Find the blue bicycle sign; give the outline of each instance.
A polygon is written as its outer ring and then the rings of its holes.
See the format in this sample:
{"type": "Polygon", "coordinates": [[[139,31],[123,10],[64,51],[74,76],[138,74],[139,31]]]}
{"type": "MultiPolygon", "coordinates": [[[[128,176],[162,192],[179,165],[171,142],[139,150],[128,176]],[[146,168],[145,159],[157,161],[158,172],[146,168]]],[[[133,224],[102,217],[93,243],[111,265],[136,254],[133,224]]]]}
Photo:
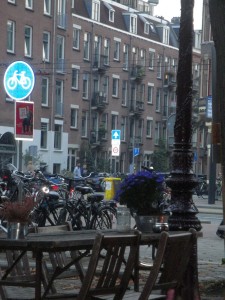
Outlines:
{"type": "Polygon", "coordinates": [[[4,78],[4,86],[7,93],[11,98],[16,100],[20,100],[24,99],[29,96],[33,89],[34,85],[34,74],[32,68],[26,63],[22,61],[17,61],[11,64],[10,64],[5,73],[4,78]]]}

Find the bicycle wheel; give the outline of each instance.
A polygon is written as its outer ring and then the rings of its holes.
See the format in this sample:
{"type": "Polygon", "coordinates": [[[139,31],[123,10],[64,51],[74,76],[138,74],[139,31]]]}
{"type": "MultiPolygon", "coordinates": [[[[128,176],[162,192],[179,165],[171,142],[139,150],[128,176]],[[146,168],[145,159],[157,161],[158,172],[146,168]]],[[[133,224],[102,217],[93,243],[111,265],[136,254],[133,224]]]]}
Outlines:
{"type": "Polygon", "coordinates": [[[103,208],[99,210],[98,210],[96,214],[94,215],[93,216],[91,220],[90,229],[98,229],[102,230],[105,229],[111,229],[112,227],[112,223],[111,218],[107,209],[103,208]]]}

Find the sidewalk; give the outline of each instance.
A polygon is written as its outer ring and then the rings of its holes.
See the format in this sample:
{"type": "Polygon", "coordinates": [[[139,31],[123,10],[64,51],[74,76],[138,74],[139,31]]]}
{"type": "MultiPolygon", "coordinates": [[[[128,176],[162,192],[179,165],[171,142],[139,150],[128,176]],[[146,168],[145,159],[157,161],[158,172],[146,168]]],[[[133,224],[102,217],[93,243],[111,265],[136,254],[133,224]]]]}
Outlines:
{"type": "MultiPolygon", "coordinates": [[[[225,264],[222,266],[222,258],[225,258],[225,247],[224,240],[220,238],[216,235],[218,224],[203,223],[202,224],[202,230],[203,236],[198,238],[198,261],[199,281],[201,300],[225,300],[225,264]]],[[[216,201],[216,203],[210,206],[207,199],[197,198],[195,195],[193,201],[199,210],[199,213],[215,213],[222,214],[222,201],[216,201]]],[[[57,288],[69,292],[76,287],[74,279],[70,279],[68,280],[62,280],[58,281],[57,288]]],[[[149,260],[149,255],[151,258],[151,248],[143,245],[143,249],[139,252],[141,252],[141,260],[149,260]]]]}

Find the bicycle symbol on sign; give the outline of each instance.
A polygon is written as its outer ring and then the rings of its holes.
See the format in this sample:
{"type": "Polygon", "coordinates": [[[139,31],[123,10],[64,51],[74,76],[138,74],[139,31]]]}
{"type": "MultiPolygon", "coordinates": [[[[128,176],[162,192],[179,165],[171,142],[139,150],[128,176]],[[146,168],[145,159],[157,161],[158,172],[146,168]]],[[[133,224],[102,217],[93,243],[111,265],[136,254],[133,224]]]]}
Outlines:
{"type": "Polygon", "coordinates": [[[31,79],[29,77],[25,76],[26,71],[21,71],[21,73],[18,73],[17,69],[13,74],[13,76],[8,79],[6,83],[8,88],[8,89],[13,90],[19,85],[24,89],[26,90],[30,88],[31,86],[31,79]]]}

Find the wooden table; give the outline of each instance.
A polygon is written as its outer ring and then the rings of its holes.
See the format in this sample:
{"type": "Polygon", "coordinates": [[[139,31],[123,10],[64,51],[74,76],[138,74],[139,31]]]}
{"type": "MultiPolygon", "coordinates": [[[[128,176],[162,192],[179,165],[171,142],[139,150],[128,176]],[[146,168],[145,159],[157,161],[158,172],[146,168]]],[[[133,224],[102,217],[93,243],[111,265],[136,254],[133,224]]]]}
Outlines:
{"type": "MultiPolygon", "coordinates": [[[[37,284],[35,290],[35,299],[43,299],[41,293],[42,260],[43,252],[47,252],[81,250],[91,250],[95,238],[96,232],[95,230],[85,230],[81,231],[62,232],[42,234],[34,233],[30,234],[23,240],[12,240],[5,238],[0,238],[0,249],[5,250],[13,250],[32,251],[36,259],[36,279],[37,284]]],[[[189,286],[186,300],[200,299],[198,288],[197,263],[197,248],[193,249],[193,256],[190,263],[190,272],[188,272],[187,285],[189,286]]],[[[141,245],[151,245],[158,242],[160,234],[154,233],[141,234],[141,245]]],[[[129,234],[129,232],[119,232],[115,230],[106,230],[102,232],[106,235],[118,235],[129,234]]],[[[138,287],[138,271],[136,267],[134,282],[136,290],[138,287]]],[[[173,234],[179,234],[179,232],[174,232],[173,234]]],[[[137,256],[137,263],[139,263],[139,259],[137,256]]],[[[73,261],[68,267],[74,263],[73,261]]]]}

